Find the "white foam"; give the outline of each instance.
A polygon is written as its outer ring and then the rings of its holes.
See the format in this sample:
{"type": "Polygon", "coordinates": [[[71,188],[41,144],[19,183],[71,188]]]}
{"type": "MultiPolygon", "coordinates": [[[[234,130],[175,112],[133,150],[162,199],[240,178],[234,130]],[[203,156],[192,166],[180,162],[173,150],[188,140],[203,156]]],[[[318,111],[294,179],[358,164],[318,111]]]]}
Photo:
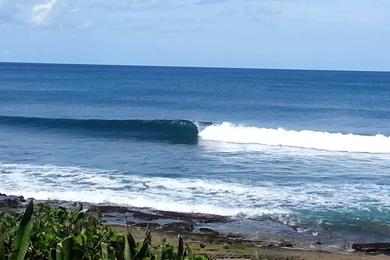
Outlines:
{"type": "Polygon", "coordinates": [[[380,134],[371,136],[367,136],[351,134],[334,133],[305,130],[300,131],[290,130],[286,130],[282,128],[274,129],[268,128],[246,127],[225,122],[221,124],[213,125],[207,127],[199,133],[199,137],[204,140],[226,142],[244,144],[257,144],[273,146],[283,146],[323,150],[330,151],[346,152],[369,153],[390,153],[390,136],[385,136],[380,134]]]}
{"type": "Polygon", "coordinates": [[[353,183],[334,183],[330,184],[314,183],[302,183],[296,186],[277,185],[276,183],[263,181],[252,185],[235,182],[227,182],[220,180],[213,180],[189,178],[169,178],[138,176],[120,172],[76,167],[65,167],[49,165],[9,164],[0,164],[0,192],[12,195],[21,195],[38,199],[56,199],[97,203],[111,203],[122,205],[141,207],[148,207],[161,210],[168,210],[182,212],[194,212],[209,213],[230,216],[243,215],[251,217],[267,216],[277,219],[283,219],[296,209],[316,210],[314,209],[361,210],[372,206],[382,208],[390,207],[390,185],[379,185],[371,182],[353,183]]]}

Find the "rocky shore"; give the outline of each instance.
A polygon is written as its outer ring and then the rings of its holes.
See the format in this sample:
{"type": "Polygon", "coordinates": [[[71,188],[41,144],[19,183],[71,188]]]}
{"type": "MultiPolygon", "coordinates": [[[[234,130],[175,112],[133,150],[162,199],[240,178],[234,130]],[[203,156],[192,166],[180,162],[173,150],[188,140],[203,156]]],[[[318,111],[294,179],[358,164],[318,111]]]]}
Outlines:
{"type": "MultiPolygon", "coordinates": [[[[165,239],[175,241],[178,234],[182,234],[197,253],[205,253],[213,258],[248,259],[252,258],[259,259],[371,259],[390,259],[390,244],[353,244],[342,249],[332,250],[322,247],[321,243],[303,245],[300,241],[289,240],[272,237],[262,240],[248,238],[241,234],[221,232],[211,227],[222,225],[229,226],[233,221],[230,217],[208,214],[175,212],[154,210],[147,208],[124,207],[112,205],[97,205],[84,203],[85,210],[92,213],[101,214],[105,223],[117,229],[125,231],[129,228],[135,236],[142,238],[146,226],[152,227],[154,239],[159,240],[165,239]]],[[[16,212],[23,211],[28,200],[20,196],[9,196],[0,193],[0,212],[16,212]]],[[[72,207],[75,202],[51,200],[53,201],[35,201],[39,203],[46,203],[58,207],[72,207]]]]}

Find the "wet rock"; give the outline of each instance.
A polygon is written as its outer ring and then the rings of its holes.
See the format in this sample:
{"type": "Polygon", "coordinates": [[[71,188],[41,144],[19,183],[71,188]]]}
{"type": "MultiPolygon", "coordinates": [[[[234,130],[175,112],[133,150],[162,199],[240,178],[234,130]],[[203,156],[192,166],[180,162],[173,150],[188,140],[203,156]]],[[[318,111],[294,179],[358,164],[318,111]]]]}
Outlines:
{"type": "Polygon", "coordinates": [[[123,207],[111,205],[90,205],[89,210],[91,212],[99,212],[104,214],[111,213],[118,213],[125,214],[136,219],[139,219],[149,221],[153,221],[161,219],[177,220],[185,222],[206,223],[227,223],[231,221],[231,218],[224,216],[210,214],[194,213],[188,213],[169,211],[153,210],[149,208],[145,208],[123,207]]]}
{"type": "Polygon", "coordinates": [[[266,245],[268,248],[274,248],[278,247],[278,245],[274,243],[271,242],[266,245]]]}
{"type": "Polygon", "coordinates": [[[242,237],[241,236],[237,234],[229,233],[227,236],[227,238],[234,239],[241,239],[242,237]]]}
{"type": "Polygon", "coordinates": [[[356,243],[352,244],[352,249],[353,249],[358,252],[377,253],[390,253],[390,243],[377,243],[361,244],[356,243]]]}
{"type": "Polygon", "coordinates": [[[201,228],[198,230],[202,233],[206,234],[219,235],[219,232],[209,228],[201,228]]]}
{"type": "Polygon", "coordinates": [[[194,224],[191,222],[172,222],[174,223],[169,223],[164,225],[163,227],[168,231],[179,232],[177,233],[184,232],[192,232],[194,228],[194,224]]]}
{"type": "Polygon", "coordinates": [[[91,205],[88,210],[88,211],[92,212],[107,213],[123,213],[128,211],[129,210],[125,207],[116,206],[108,205],[91,205]]]}
{"type": "Polygon", "coordinates": [[[186,221],[194,221],[198,223],[227,223],[231,221],[229,217],[217,215],[210,214],[192,213],[186,213],[167,211],[153,211],[154,213],[159,215],[166,219],[172,219],[186,221]]]}
{"type": "Polygon", "coordinates": [[[25,201],[24,197],[20,196],[8,196],[5,194],[1,194],[0,192],[0,208],[4,208],[6,209],[8,208],[15,209],[21,206],[21,203],[25,202],[25,201]]]}
{"type": "Polygon", "coordinates": [[[161,219],[163,218],[163,216],[151,213],[137,212],[133,212],[133,218],[145,220],[150,221],[161,219]]]}
{"type": "Polygon", "coordinates": [[[151,228],[156,228],[160,227],[160,224],[156,223],[148,223],[142,222],[144,223],[137,223],[133,224],[133,226],[146,228],[147,227],[149,226],[151,228]]]}
{"type": "Polygon", "coordinates": [[[293,248],[293,244],[288,242],[281,242],[279,245],[279,247],[289,248],[293,248]]]}

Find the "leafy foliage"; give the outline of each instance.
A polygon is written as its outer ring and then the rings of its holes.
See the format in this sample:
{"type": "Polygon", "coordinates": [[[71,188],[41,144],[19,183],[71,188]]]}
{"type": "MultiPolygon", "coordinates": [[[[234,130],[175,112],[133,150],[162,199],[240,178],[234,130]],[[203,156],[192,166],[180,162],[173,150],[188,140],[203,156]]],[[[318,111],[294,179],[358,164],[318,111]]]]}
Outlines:
{"type": "Polygon", "coordinates": [[[207,260],[205,256],[193,256],[189,247],[184,245],[183,237],[179,235],[177,251],[171,244],[163,243],[156,247],[152,247],[151,230],[147,228],[144,239],[136,242],[130,232],[125,236],[102,223],[102,217],[98,215],[87,214],[83,209],[83,205],[79,204],[71,210],[60,207],[51,207],[45,204],[40,204],[36,206],[33,213],[33,204],[31,200],[23,215],[12,215],[5,213],[0,213],[0,260],[7,260],[38,259],[67,260],[75,259],[132,260],[164,259],[185,260],[207,260]]]}

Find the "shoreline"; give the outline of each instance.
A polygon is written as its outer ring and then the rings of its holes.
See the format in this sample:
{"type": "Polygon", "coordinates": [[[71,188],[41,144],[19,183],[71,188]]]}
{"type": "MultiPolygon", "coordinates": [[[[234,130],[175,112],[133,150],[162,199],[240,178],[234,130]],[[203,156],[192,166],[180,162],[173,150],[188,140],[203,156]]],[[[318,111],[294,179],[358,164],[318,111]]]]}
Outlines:
{"type": "MultiPolygon", "coordinates": [[[[269,234],[262,234],[263,239],[251,239],[242,234],[221,232],[216,228],[210,228],[220,225],[232,225],[234,219],[225,216],[197,213],[185,213],[170,211],[155,210],[148,208],[128,207],[109,204],[101,204],[83,203],[85,210],[93,214],[102,214],[104,224],[123,232],[130,228],[135,237],[142,238],[146,227],[151,227],[153,236],[156,241],[164,239],[168,241],[176,241],[178,233],[183,235],[196,253],[209,255],[213,259],[249,259],[257,256],[266,257],[261,259],[338,259],[342,260],[357,259],[388,259],[390,255],[390,247],[373,247],[374,244],[359,245],[354,247],[352,240],[348,246],[330,247],[319,242],[315,243],[290,239],[282,236],[277,237],[269,234]]],[[[28,200],[20,196],[9,196],[0,193],[0,212],[19,212],[23,210],[28,200]]],[[[77,202],[56,200],[34,200],[38,203],[42,203],[57,207],[71,208],[77,202]]]]}

